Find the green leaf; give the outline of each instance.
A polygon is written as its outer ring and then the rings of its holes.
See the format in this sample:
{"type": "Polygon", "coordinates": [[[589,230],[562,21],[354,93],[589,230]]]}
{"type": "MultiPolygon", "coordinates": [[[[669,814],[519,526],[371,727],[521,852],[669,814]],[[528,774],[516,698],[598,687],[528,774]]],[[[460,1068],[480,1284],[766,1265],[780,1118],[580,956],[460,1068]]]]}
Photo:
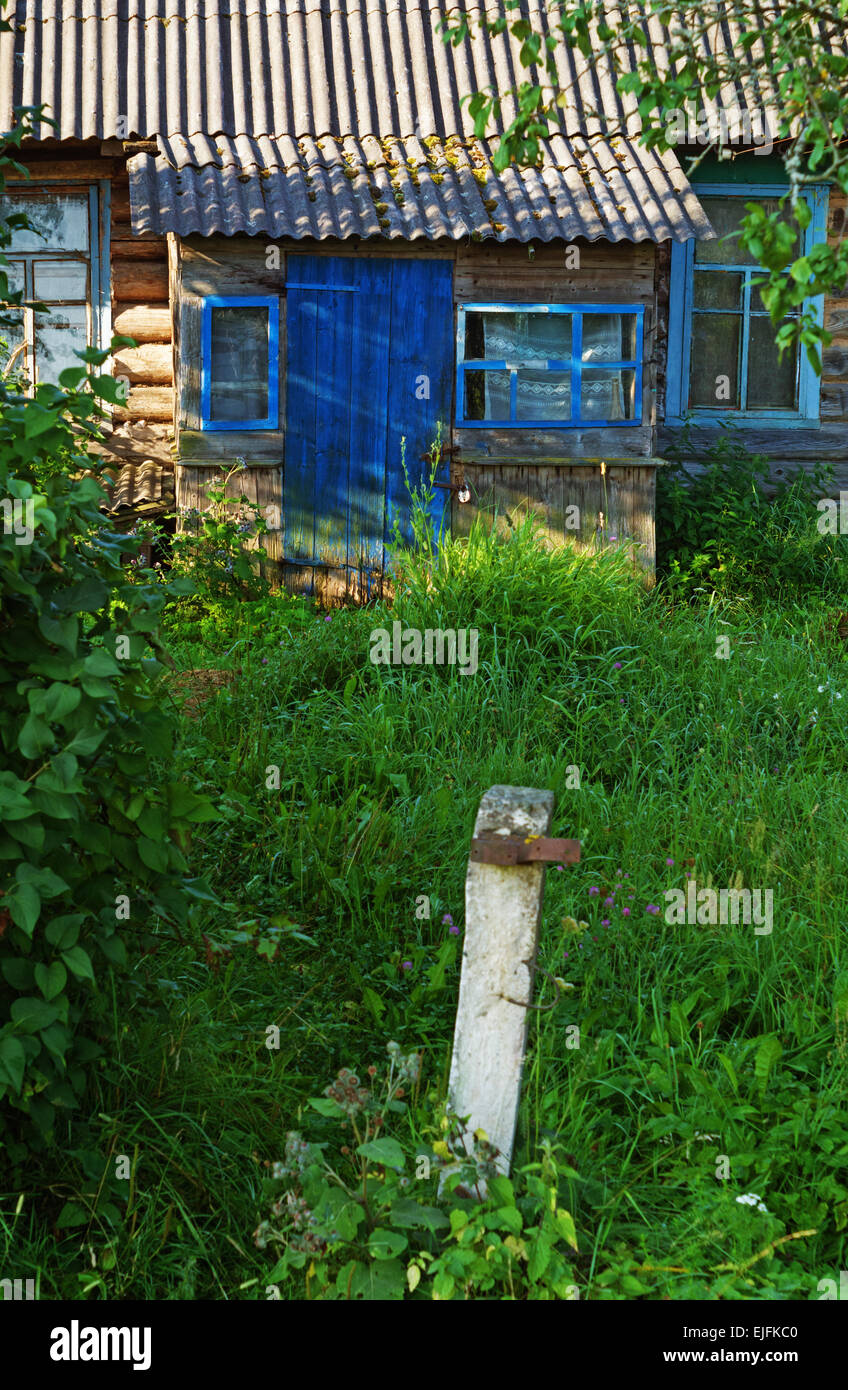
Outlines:
{"type": "Polygon", "coordinates": [[[339,1118],[345,1114],[341,1106],[335,1101],[329,1097],[309,1098],[309,1105],[320,1114],[328,1117],[339,1118]]]}
{"type": "Polygon", "coordinates": [[[371,1140],[358,1146],[356,1152],[375,1162],[391,1168],[403,1168],[405,1164],[405,1157],[401,1146],[395,1139],[387,1137],[371,1140]]]}
{"type": "Polygon", "coordinates": [[[34,968],[35,982],[48,1002],[61,993],[65,986],[67,979],[67,972],[65,966],[59,961],[53,961],[50,965],[36,964],[34,968]]]}
{"type": "Polygon", "coordinates": [[[78,1227],[87,1223],[89,1218],[86,1209],[78,1202],[69,1201],[64,1204],[56,1219],[56,1226],[61,1229],[78,1227]]]}
{"type": "Polygon", "coordinates": [[[108,600],[109,592],[105,582],[94,576],[88,576],[63,590],[57,598],[64,610],[78,612],[98,612],[108,600]]]}
{"type": "Polygon", "coordinates": [[[450,1223],[446,1214],[435,1207],[420,1203],[411,1198],[398,1198],[391,1207],[391,1219],[393,1224],[402,1228],[427,1229],[434,1233],[449,1228],[450,1223]]]}
{"type": "Polygon", "coordinates": [[[4,1080],[10,1085],[16,1093],[20,1093],[22,1087],[26,1062],[26,1056],[22,1043],[15,1036],[7,1035],[0,1038],[0,1080],[4,1080]]]}
{"type": "Polygon", "coordinates": [[[375,1228],[369,1236],[368,1245],[369,1250],[375,1260],[389,1260],[401,1254],[407,1247],[408,1243],[407,1238],[400,1233],[382,1228],[375,1228]]]}
{"type": "Polygon", "coordinates": [[[112,656],[106,651],[102,649],[96,649],[87,656],[84,662],[84,669],[87,674],[99,678],[105,678],[120,674],[121,668],[112,656]]]}
{"type": "Polygon", "coordinates": [[[24,993],[33,988],[35,981],[33,965],[28,959],[20,957],[8,957],[0,961],[0,970],[7,983],[19,993],[24,993]]]}
{"type": "Polygon", "coordinates": [[[51,617],[45,614],[39,614],[38,625],[40,631],[47,641],[66,650],[71,654],[75,654],[79,635],[79,623],[77,618],[72,616],[61,619],[51,617]]]}
{"type": "Polygon", "coordinates": [[[46,866],[38,866],[27,863],[21,863],[16,870],[16,879],[20,885],[27,885],[33,887],[38,893],[42,900],[53,898],[68,890],[70,885],[46,866]]]}
{"type": "Polygon", "coordinates": [[[11,1006],[10,1015],[13,1021],[17,1024],[20,1031],[29,1034],[35,1033],[55,1022],[61,1011],[55,1004],[44,1001],[35,997],[28,997],[14,1001],[11,1006]]]}
{"type": "Polygon", "coordinates": [[[556,1227],[559,1233],[576,1252],[578,1248],[575,1223],[573,1218],[569,1212],[561,1208],[557,1208],[554,1219],[556,1227]]]}
{"type": "Polygon", "coordinates": [[[5,903],[10,913],[12,921],[24,931],[27,936],[31,936],[39,917],[41,906],[41,900],[35,888],[28,884],[18,884],[6,893],[5,903]]]}
{"type": "Polygon", "coordinates": [[[776,1036],[771,1035],[763,1038],[758,1047],[755,1059],[754,1069],[760,1095],[764,1096],[771,1070],[782,1054],[782,1045],[776,1036]]]}
{"type": "Polygon", "coordinates": [[[45,929],[45,937],[48,942],[59,950],[66,950],[75,945],[79,935],[79,929],[85,919],[84,914],[66,914],[54,918],[48,923],[45,929]]]}
{"type": "Polygon", "coordinates": [[[17,742],[18,747],[24,758],[34,761],[48,748],[54,744],[56,740],[54,733],[46,723],[37,715],[30,714],[22,726],[18,735],[17,742]]]}
{"type": "Polygon", "coordinates": [[[48,721],[55,722],[60,722],[70,713],[77,708],[82,698],[82,693],[79,689],[63,683],[57,682],[49,687],[45,694],[44,708],[41,712],[48,721]]]}
{"type": "Polygon", "coordinates": [[[406,1283],[404,1268],[399,1260],[350,1261],[340,1272],[336,1282],[336,1287],[342,1297],[354,1300],[379,1301],[394,1301],[403,1299],[406,1283]]]}
{"type": "Polygon", "coordinates": [[[90,959],[87,953],[82,947],[76,945],[62,952],[62,959],[72,973],[79,979],[87,979],[94,982],[94,975],[90,959]]]}

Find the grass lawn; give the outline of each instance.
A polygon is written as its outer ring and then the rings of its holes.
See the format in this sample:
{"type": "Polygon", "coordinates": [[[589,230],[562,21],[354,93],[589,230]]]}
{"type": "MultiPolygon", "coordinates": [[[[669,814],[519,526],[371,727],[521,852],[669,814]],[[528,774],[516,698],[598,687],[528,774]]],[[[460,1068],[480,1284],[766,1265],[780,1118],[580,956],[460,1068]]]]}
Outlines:
{"type": "MultiPolygon", "coordinates": [[[[103,1032],[117,1034],[117,1054],[104,1069],[84,1141],[34,1178],[23,1199],[0,1199],[0,1248],[22,1277],[37,1277],[40,1298],[248,1299],[303,1298],[308,1268],[274,1270],[280,1250],[256,1248],[252,1234],[269,1209],[262,1189],[291,1129],[337,1146],[338,1120],[308,1107],[343,1067],[382,1066],[390,1039],[423,1055],[410,1106],[392,1120],[409,1153],[431,1151],[446,1083],[458,989],[468,846],[480,795],[495,782],[555,789],[554,834],[581,839],[580,865],[548,869],[539,964],[568,983],[555,1009],[532,1014],[514,1164],[520,1196],[525,1168],[552,1154],[560,1206],[573,1216],[577,1243],[561,1242],[568,1278],[582,1299],[660,1298],[809,1299],[848,1262],[848,969],[840,954],[848,911],[846,879],[848,663],[833,601],[766,598],[683,604],[643,590],[614,556],[591,561],[540,551],[524,536],[497,546],[479,535],[468,548],[449,543],[429,591],[413,576],[393,609],[323,612],[283,596],[239,605],[186,603],[172,614],[168,640],[185,677],[165,685],[181,705],[184,734],[176,774],[213,797],[221,818],[196,829],[191,868],[207,877],[222,905],[201,904],[184,942],[165,935],[100,1002],[103,1032]],[[369,633],[399,618],[405,626],[478,629],[479,670],[371,664],[369,633]],[[773,927],[666,923],[664,890],[686,886],[689,873],[698,885],[773,892],[773,927]],[[265,1046],[275,1024],[280,1048],[265,1046]]],[[[516,1279],[488,1297],[554,1297],[514,1246],[516,1279]]],[[[552,1004],[556,991],[540,973],[536,1001],[552,1004]]],[[[439,1296],[464,1297],[459,1276],[439,1296]]]]}

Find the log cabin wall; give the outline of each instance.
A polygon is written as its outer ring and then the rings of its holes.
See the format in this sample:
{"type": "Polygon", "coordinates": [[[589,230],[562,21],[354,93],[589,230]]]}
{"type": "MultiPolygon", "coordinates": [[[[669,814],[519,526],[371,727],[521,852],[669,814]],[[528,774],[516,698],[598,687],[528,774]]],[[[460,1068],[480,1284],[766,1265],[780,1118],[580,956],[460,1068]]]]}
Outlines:
{"type": "Polygon", "coordinates": [[[172,348],[172,316],[169,298],[168,249],[165,237],[133,235],[131,224],[126,156],[120,142],[41,142],[24,146],[22,158],[32,177],[25,181],[9,181],[10,191],[36,190],[41,182],[60,179],[70,184],[109,181],[109,216],[108,221],[111,321],[111,333],[135,338],[138,347],[121,349],[112,360],[113,375],[127,378],[128,392],[125,407],[112,407],[112,433],[101,451],[120,465],[128,462],[140,465],[152,460],[166,470],[173,468],[173,444],[174,378],[172,348]]]}
{"type": "Polygon", "coordinates": [[[284,484],[285,356],[285,313],[280,315],[280,431],[203,431],[200,427],[200,357],[201,301],[204,295],[283,294],[289,254],[450,260],[453,264],[454,305],[471,302],[628,303],[644,306],[642,424],[617,428],[538,430],[453,427],[454,401],[446,439],[451,455],[451,525],[456,535],[465,533],[477,512],[506,514],[511,524],[528,509],[536,514],[551,541],[574,540],[593,546],[600,535],[630,535],[639,544],[639,562],[652,572],[654,560],[654,441],[656,378],[654,360],[657,247],[652,243],[579,243],[579,268],[568,268],[565,245],[426,242],[280,241],[239,237],[185,237],[172,251],[172,298],[179,307],[174,338],[177,366],[177,507],[204,509],[207,485],[242,457],[249,466],[230,481],[231,495],[245,494],[262,512],[269,530],[262,543],[271,561],[283,561],[281,504],[284,484]],[[459,503],[455,492],[461,483],[469,485],[471,501],[459,503]],[[579,509],[579,529],[575,534],[568,508],[579,509]],[[604,473],[600,464],[607,458],[614,460],[604,473]]]}

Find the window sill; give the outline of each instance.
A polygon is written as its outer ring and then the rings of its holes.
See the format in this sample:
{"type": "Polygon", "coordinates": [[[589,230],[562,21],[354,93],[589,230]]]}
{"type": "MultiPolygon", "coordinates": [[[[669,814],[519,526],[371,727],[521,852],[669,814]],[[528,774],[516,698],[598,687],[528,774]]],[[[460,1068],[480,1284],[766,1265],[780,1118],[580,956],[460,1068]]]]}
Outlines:
{"type": "Polygon", "coordinates": [[[816,430],[821,428],[821,421],[819,417],[804,419],[794,417],[783,420],[774,415],[753,416],[691,415],[687,417],[666,417],[659,428],[682,428],[687,425],[693,428],[702,429],[708,428],[719,429],[733,428],[743,433],[746,428],[758,431],[773,429],[775,432],[790,429],[816,430]]]}

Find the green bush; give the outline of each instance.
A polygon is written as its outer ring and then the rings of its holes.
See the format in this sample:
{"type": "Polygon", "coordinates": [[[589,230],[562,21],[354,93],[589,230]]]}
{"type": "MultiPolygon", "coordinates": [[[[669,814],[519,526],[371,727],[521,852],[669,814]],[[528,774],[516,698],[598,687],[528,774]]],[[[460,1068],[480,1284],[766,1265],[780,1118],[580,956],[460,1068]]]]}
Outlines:
{"type": "Polygon", "coordinates": [[[482,1131],[474,1133],[470,1154],[466,1151],[458,1118],[446,1112],[439,1117],[432,1100],[418,1107],[420,1138],[405,1098],[418,1090],[421,1055],[403,1054],[398,1044],[390,1042],[385,1073],[372,1064],[363,1079],[345,1067],[310,1107],[327,1121],[327,1139],[309,1143],[298,1130],[288,1133],[284,1159],[273,1162],[264,1188],[270,1212],[253,1234],[258,1249],[281,1248],[281,1257],[267,1275],[269,1290],[278,1279],[298,1287],[302,1277],[305,1296],[321,1300],[399,1300],[406,1297],[439,1301],[485,1297],[545,1300],[577,1297],[571,1253],[578,1244],[572,1215],[558,1205],[558,1169],[551,1144],[544,1144],[541,1162],[528,1165],[512,1180],[498,1172],[497,1151],[482,1131]]]}
{"type": "Polygon", "coordinates": [[[815,505],[820,496],[832,494],[831,470],[821,466],[780,481],[768,490],[769,465],[763,457],[751,453],[731,430],[705,453],[702,471],[693,476],[678,457],[657,474],[657,573],[673,591],[688,597],[698,591],[765,596],[784,590],[788,595],[819,591],[826,586],[832,591],[848,588],[848,551],[842,538],[821,535],[816,524],[821,516],[815,505]]]}
{"type": "MultiPolygon", "coordinates": [[[[210,803],[183,782],[161,780],[150,760],[173,758],[176,724],[162,701],[156,629],[169,588],[121,567],[121,556],[138,545],[108,527],[98,507],[105,495],[94,477],[74,477],[52,461],[70,456],[78,474],[93,465],[84,448],[101,415],[99,400],[117,401],[118,384],[98,372],[109,353],[88,349],[80,366],[63,371],[59,386],[40,383],[28,397],[20,380],[0,378],[0,493],[5,521],[0,533],[0,1133],[14,1163],[52,1138],[58,1121],[79,1107],[92,1068],[105,1054],[96,1034],[96,999],[113,968],[127,966],[156,917],[186,923],[191,897],[209,896],[202,883],[187,880],[184,853],[193,825],[216,815],[210,803]]],[[[16,302],[0,269],[0,299],[16,302]]]]}

